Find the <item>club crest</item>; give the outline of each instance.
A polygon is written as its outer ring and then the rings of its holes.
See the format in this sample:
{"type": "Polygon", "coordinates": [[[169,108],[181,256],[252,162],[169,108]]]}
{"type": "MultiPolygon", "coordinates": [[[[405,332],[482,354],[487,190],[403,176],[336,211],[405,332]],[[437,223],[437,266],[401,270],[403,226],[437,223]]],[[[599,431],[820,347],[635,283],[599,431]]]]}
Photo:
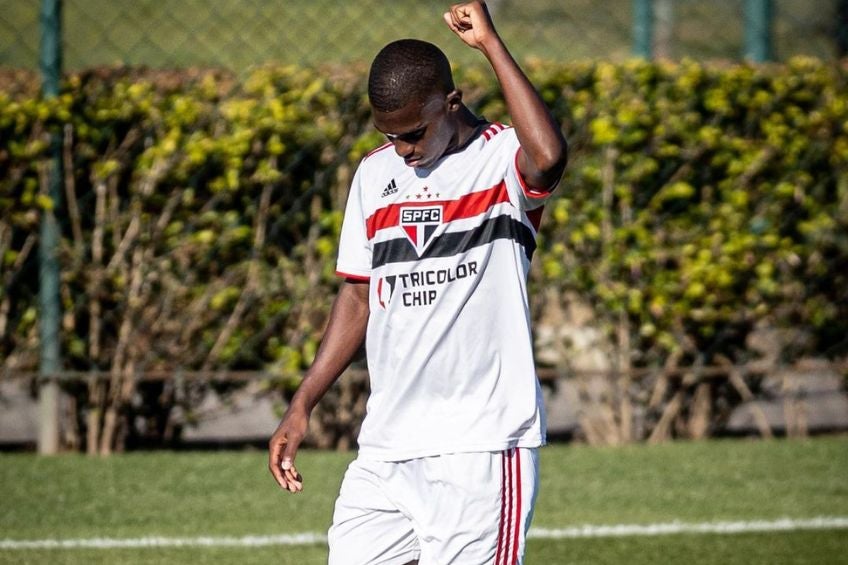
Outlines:
{"type": "Polygon", "coordinates": [[[413,206],[400,208],[400,225],[419,256],[421,256],[433,239],[434,234],[443,221],[443,207],[440,205],[432,206],[413,206]]]}

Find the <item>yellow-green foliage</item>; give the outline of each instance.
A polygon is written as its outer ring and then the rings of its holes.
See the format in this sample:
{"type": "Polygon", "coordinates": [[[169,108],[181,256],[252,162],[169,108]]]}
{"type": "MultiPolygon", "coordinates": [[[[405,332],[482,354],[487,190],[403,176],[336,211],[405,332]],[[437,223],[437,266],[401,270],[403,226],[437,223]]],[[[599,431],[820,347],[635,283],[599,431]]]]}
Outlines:
{"type": "MultiPolygon", "coordinates": [[[[63,295],[65,310],[65,365],[72,368],[107,367],[114,361],[122,319],[133,318],[139,364],[148,367],[199,367],[270,368],[292,383],[313,357],[335,286],[333,268],[346,188],[358,160],[381,140],[370,125],[362,72],[331,73],[288,67],[258,69],[241,84],[213,72],[162,77],[130,72],[92,73],[68,77],[60,97],[52,101],[0,92],[0,256],[5,314],[0,319],[0,356],[34,350],[36,270],[32,244],[42,212],[58,209],[63,219],[63,295]],[[48,199],[43,187],[51,133],[62,136],[77,216],[48,199]],[[141,273],[144,283],[133,291],[133,274],[141,273]]],[[[594,305],[600,321],[611,325],[626,317],[641,363],[659,363],[672,351],[745,358],[744,336],[758,322],[797,327],[817,338],[812,347],[829,354],[845,353],[848,322],[848,87],[844,71],[805,58],[780,66],[709,66],[697,63],[533,64],[530,75],[568,134],[571,150],[570,168],[546,212],[535,261],[534,285],[577,291],[594,305]]],[[[490,119],[508,120],[503,101],[489,73],[470,69],[459,79],[473,105],[490,119]]]]}
{"type": "Polygon", "coordinates": [[[679,64],[631,63],[539,68],[536,75],[543,92],[560,90],[560,96],[549,95],[569,131],[575,157],[543,229],[541,284],[573,289],[592,300],[603,319],[613,322],[626,312],[641,362],[658,361],[677,349],[710,362],[716,353],[744,361],[745,336],[756,322],[798,328],[817,338],[812,348],[831,356],[845,352],[848,270],[848,88],[844,72],[811,59],[795,59],[785,66],[740,66],[712,67],[690,61],[679,64]]]}

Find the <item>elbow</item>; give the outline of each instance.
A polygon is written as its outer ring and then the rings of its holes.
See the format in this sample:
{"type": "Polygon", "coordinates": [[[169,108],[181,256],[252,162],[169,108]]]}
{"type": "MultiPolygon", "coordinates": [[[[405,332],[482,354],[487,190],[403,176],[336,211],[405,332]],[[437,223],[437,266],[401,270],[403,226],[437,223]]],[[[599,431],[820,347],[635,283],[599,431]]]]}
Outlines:
{"type": "Polygon", "coordinates": [[[564,171],[568,163],[568,144],[564,137],[560,136],[560,142],[557,146],[556,150],[552,156],[551,165],[551,169],[558,172],[561,175],[564,171]]]}
{"type": "Polygon", "coordinates": [[[568,160],[568,149],[566,141],[562,135],[558,134],[556,138],[533,146],[533,151],[520,149],[521,157],[518,164],[519,170],[524,178],[531,186],[541,189],[547,189],[558,184],[564,173],[568,160]]]}
{"type": "Polygon", "coordinates": [[[537,170],[545,177],[549,178],[554,177],[558,178],[563,174],[568,162],[568,146],[566,140],[560,135],[556,143],[547,144],[547,150],[536,157],[534,164],[537,170]]]}
{"type": "Polygon", "coordinates": [[[557,142],[555,145],[556,149],[555,154],[555,165],[559,170],[561,174],[566,167],[568,162],[568,144],[565,138],[561,132],[558,132],[558,137],[557,142]]]}

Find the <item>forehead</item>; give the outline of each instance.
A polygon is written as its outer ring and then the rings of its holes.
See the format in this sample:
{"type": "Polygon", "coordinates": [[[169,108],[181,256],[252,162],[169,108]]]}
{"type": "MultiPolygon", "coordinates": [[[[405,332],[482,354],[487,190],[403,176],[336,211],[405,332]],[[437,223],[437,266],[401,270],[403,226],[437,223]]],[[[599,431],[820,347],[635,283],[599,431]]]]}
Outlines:
{"type": "Polygon", "coordinates": [[[401,108],[388,112],[373,110],[373,120],[376,128],[386,134],[399,135],[411,132],[425,125],[430,121],[437,117],[444,104],[444,96],[440,94],[433,94],[422,100],[414,100],[401,108]]]}

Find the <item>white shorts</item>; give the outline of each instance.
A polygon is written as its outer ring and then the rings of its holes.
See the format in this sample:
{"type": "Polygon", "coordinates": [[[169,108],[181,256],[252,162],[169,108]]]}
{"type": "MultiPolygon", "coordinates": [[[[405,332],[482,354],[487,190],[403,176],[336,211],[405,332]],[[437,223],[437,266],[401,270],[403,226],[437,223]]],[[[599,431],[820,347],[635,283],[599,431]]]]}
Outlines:
{"type": "Polygon", "coordinates": [[[352,462],[345,473],[329,533],[330,565],[403,565],[418,558],[420,565],[517,565],[523,562],[526,534],[532,518],[538,483],[538,449],[517,448],[495,453],[459,453],[394,462],[386,462],[358,459],[352,462]]]}

